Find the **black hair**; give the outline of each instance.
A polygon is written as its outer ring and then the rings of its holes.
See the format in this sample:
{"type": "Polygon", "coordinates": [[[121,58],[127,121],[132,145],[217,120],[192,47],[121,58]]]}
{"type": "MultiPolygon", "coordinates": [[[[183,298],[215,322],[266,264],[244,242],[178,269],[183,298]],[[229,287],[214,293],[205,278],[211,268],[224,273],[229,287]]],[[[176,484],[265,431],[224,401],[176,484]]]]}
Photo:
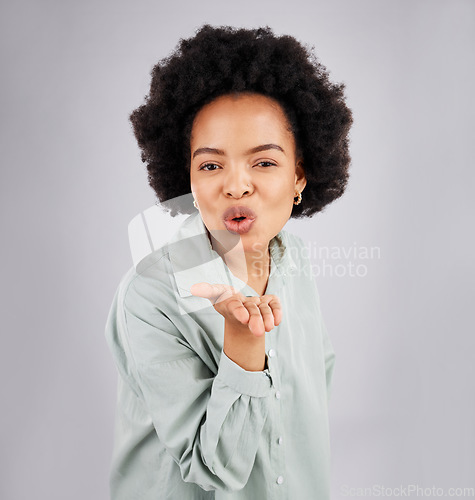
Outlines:
{"type": "MultiPolygon", "coordinates": [[[[294,205],[291,217],[298,218],[311,216],[342,195],[347,185],[350,160],[348,135],[353,120],[351,110],[346,106],[344,93],[345,85],[332,83],[326,69],[318,60],[311,50],[289,35],[276,36],[269,26],[253,29],[236,28],[229,26],[214,27],[206,23],[190,38],[180,40],[174,52],[153,67],[149,94],[145,98],[145,103],[133,111],[129,118],[141,152],[141,158],[147,167],[149,183],[162,203],[191,193],[190,178],[190,136],[194,117],[203,106],[219,96],[232,93],[253,92],[273,98],[282,106],[293,132],[298,152],[303,157],[303,166],[307,182],[300,205],[294,205]]],[[[191,213],[193,208],[185,204],[177,209],[182,213],[191,213]]]]}

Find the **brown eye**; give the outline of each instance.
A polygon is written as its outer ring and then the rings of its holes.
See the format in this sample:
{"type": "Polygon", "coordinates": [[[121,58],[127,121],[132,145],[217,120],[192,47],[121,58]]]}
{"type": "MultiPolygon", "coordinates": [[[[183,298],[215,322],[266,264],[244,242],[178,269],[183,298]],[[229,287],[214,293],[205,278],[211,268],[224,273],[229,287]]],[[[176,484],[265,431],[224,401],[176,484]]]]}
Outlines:
{"type": "Polygon", "coordinates": [[[265,166],[263,167],[275,166],[275,164],[271,162],[267,161],[261,161],[263,162],[260,162],[256,165],[265,166]]]}
{"type": "Polygon", "coordinates": [[[212,166],[218,167],[218,165],[212,163],[208,163],[203,165],[199,168],[199,170],[214,171],[214,169],[210,170],[205,168],[206,167],[210,167],[208,166],[214,167],[212,166]]]}

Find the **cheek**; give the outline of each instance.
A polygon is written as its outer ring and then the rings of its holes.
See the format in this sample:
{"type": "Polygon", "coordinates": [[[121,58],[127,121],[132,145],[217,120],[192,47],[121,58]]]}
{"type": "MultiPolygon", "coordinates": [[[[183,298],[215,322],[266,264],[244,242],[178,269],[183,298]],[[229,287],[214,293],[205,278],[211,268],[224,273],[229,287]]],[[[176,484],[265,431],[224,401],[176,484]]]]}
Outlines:
{"type": "Polygon", "coordinates": [[[295,190],[294,188],[293,179],[287,179],[283,180],[281,179],[271,181],[264,184],[266,192],[270,196],[281,199],[290,198],[293,196],[295,190]]]}
{"type": "MultiPolygon", "coordinates": [[[[208,193],[210,192],[212,188],[212,184],[208,182],[205,182],[204,179],[196,178],[196,179],[192,177],[191,180],[191,188],[194,193],[196,193],[196,195],[201,197],[206,198],[208,193]]],[[[204,199],[203,202],[205,201],[204,199]]]]}

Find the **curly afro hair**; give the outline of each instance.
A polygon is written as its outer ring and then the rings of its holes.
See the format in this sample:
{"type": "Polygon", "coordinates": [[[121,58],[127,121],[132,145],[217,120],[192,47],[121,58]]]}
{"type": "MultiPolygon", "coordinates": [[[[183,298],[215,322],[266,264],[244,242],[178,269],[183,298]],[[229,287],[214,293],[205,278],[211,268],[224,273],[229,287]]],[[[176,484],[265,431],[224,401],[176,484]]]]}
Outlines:
{"type": "MultiPolygon", "coordinates": [[[[214,27],[206,23],[196,33],[194,37],[180,40],[174,52],[153,67],[150,91],[143,104],[131,113],[129,119],[142,154],[142,160],[147,166],[149,183],[162,203],[191,193],[190,178],[190,138],[193,121],[198,111],[206,104],[223,94],[255,92],[271,97],[282,106],[294,135],[298,154],[302,157],[307,183],[300,205],[293,205],[292,218],[310,217],[343,194],[348,181],[350,160],[348,135],[352,122],[352,113],[345,103],[344,91],[345,85],[330,82],[327,70],[308,48],[289,35],[275,36],[269,26],[253,29],[236,28],[228,26],[214,27]]],[[[190,213],[195,209],[184,204],[178,207],[179,213],[190,213]]]]}

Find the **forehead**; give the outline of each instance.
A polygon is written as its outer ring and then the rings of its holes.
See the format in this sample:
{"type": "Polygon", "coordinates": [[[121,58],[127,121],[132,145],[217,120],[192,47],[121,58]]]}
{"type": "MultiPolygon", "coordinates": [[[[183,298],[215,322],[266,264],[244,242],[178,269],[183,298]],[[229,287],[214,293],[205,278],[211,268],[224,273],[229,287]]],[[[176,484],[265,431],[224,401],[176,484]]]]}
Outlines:
{"type": "Polygon", "coordinates": [[[242,93],[240,94],[226,94],[215,99],[201,108],[196,115],[193,122],[191,139],[199,139],[210,135],[215,136],[226,136],[233,132],[235,136],[250,135],[254,134],[279,136],[284,140],[293,138],[288,120],[282,107],[276,100],[261,94],[251,93],[242,93]]]}

